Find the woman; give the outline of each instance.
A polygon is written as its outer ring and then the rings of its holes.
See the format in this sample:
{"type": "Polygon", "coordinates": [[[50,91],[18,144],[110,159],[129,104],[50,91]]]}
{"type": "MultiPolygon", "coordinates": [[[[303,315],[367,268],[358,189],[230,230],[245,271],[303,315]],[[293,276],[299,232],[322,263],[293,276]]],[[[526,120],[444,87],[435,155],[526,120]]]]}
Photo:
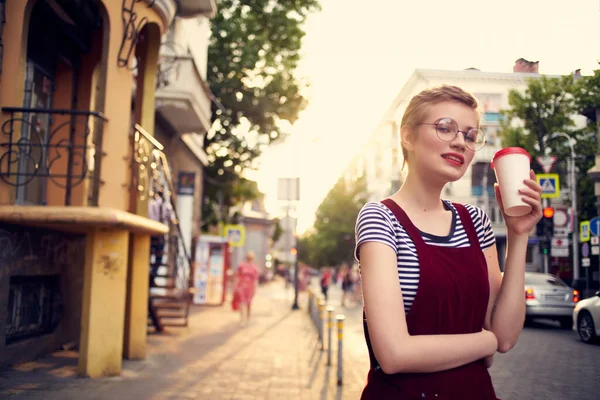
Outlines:
{"type": "Polygon", "coordinates": [[[353,272],[350,267],[346,267],[342,280],[342,298],[341,303],[342,307],[346,307],[346,301],[347,297],[352,298],[355,290],[355,282],[353,272]]]}
{"type": "Polygon", "coordinates": [[[248,323],[250,319],[252,299],[255,293],[257,283],[259,275],[259,269],[254,263],[255,254],[251,251],[248,251],[245,257],[245,261],[239,265],[235,275],[234,292],[234,301],[236,301],[240,311],[241,323],[244,324],[248,323]]]}
{"type": "Polygon", "coordinates": [[[331,282],[332,274],[330,269],[329,268],[325,268],[322,270],[322,274],[320,282],[321,290],[322,294],[326,302],[328,299],[328,290],[331,282]]]}
{"type": "Polygon", "coordinates": [[[516,344],[525,317],[524,286],[525,258],[529,233],[541,217],[541,190],[532,171],[521,192],[523,200],[533,208],[530,214],[516,218],[505,215],[497,185],[495,194],[506,224],[507,248],[504,279],[500,272],[494,235],[487,215],[479,208],[441,200],[441,191],[447,183],[459,180],[467,170],[477,150],[483,147],[485,139],[480,130],[476,99],[455,86],[442,86],[421,92],[410,101],[401,122],[401,145],[408,173],[400,190],[381,203],[367,203],[359,214],[356,227],[356,256],[360,263],[363,291],[365,321],[364,328],[372,366],[361,399],[496,399],[488,369],[496,352],[506,353],[516,344]]]}

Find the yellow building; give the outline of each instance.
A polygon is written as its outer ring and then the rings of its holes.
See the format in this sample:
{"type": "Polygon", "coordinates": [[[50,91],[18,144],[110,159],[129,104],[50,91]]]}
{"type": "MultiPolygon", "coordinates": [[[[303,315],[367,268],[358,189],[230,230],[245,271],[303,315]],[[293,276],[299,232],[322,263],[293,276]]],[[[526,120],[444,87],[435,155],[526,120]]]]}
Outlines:
{"type": "Polygon", "coordinates": [[[148,311],[148,279],[150,236],[167,234],[168,226],[147,218],[148,202],[156,168],[148,154],[161,146],[153,137],[155,126],[155,100],[161,39],[175,19],[215,14],[215,0],[21,0],[1,2],[0,47],[0,251],[0,366],[28,360],[66,345],[79,348],[79,375],[93,377],[120,374],[122,358],[141,359],[145,358],[148,311]]]}

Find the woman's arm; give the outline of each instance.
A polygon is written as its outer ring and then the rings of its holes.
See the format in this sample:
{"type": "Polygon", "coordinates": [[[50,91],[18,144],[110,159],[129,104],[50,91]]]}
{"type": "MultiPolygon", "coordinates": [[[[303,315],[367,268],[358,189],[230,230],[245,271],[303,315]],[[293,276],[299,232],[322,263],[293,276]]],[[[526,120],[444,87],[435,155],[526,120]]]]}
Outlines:
{"type": "Polygon", "coordinates": [[[410,372],[435,372],[458,367],[494,354],[497,349],[497,340],[493,333],[485,330],[477,333],[453,335],[428,335],[412,336],[408,333],[401,290],[398,279],[396,254],[392,248],[385,244],[376,242],[366,242],[360,245],[360,259],[365,307],[371,343],[376,357],[385,373],[410,372]]]}
{"type": "Polygon", "coordinates": [[[498,341],[498,351],[502,353],[508,352],[516,343],[523,326],[525,315],[524,279],[525,265],[525,256],[528,238],[509,236],[507,242],[506,270],[503,278],[500,272],[496,244],[484,250],[484,254],[487,261],[490,290],[490,297],[486,317],[485,329],[491,330],[496,336],[498,341]]]}

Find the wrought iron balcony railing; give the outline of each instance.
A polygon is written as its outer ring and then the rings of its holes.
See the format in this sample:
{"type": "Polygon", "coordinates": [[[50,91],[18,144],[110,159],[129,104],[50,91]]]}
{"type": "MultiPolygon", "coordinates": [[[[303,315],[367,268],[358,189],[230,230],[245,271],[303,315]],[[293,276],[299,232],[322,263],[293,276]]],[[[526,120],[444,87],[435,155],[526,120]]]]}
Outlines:
{"type": "Polygon", "coordinates": [[[109,120],[100,112],[59,109],[44,109],[3,107],[2,111],[11,115],[3,124],[0,139],[0,180],[7,184],[16,188],[16,203],[21,204],[48,204],[48,197],[53,197],[53,203],[64,196],[64,205],[71,205],[74,188],[87,179],[91,179],[91,185],[87,188],[88,205],[97,205],[97,198],[99,187],[99,179],[98,175],[100,160],[95,154],[101,154],[101,124],[109,120]]]}

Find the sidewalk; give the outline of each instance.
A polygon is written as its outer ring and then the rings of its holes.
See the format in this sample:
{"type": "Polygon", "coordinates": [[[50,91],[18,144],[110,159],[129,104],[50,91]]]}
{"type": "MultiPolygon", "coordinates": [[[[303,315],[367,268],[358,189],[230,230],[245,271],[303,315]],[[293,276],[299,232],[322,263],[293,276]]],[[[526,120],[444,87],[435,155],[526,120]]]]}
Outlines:
{"type": "Polygon", "coordinates": [[[325,367],[327,353],[319,351],[316,332],[308,316],[306,295],[302,294],[299,300],[301,310],[291,311],[292,290],[285,290],[281,281],[259,288],[253,307],[252,320],[248,326],[240,326],[238,314],[233,312],[229,304],[222,307],[193,307],[188,328],[172,328],[166,333],[148,335],[149,351],[145,361],[125,361],[122,376],[92,380],[75,377],[77,355],[73,352],[60,352],[38,361],[19,365],[0,373],[0,398],[25,399],[207,399],[213,400],[230,399],[248,400],[271,399],[359,399],[365,377],[358,374],[346,356],[344,362],[344,385],[337,387],[337,345],[334,339],[331,367],[325,367]]]}

